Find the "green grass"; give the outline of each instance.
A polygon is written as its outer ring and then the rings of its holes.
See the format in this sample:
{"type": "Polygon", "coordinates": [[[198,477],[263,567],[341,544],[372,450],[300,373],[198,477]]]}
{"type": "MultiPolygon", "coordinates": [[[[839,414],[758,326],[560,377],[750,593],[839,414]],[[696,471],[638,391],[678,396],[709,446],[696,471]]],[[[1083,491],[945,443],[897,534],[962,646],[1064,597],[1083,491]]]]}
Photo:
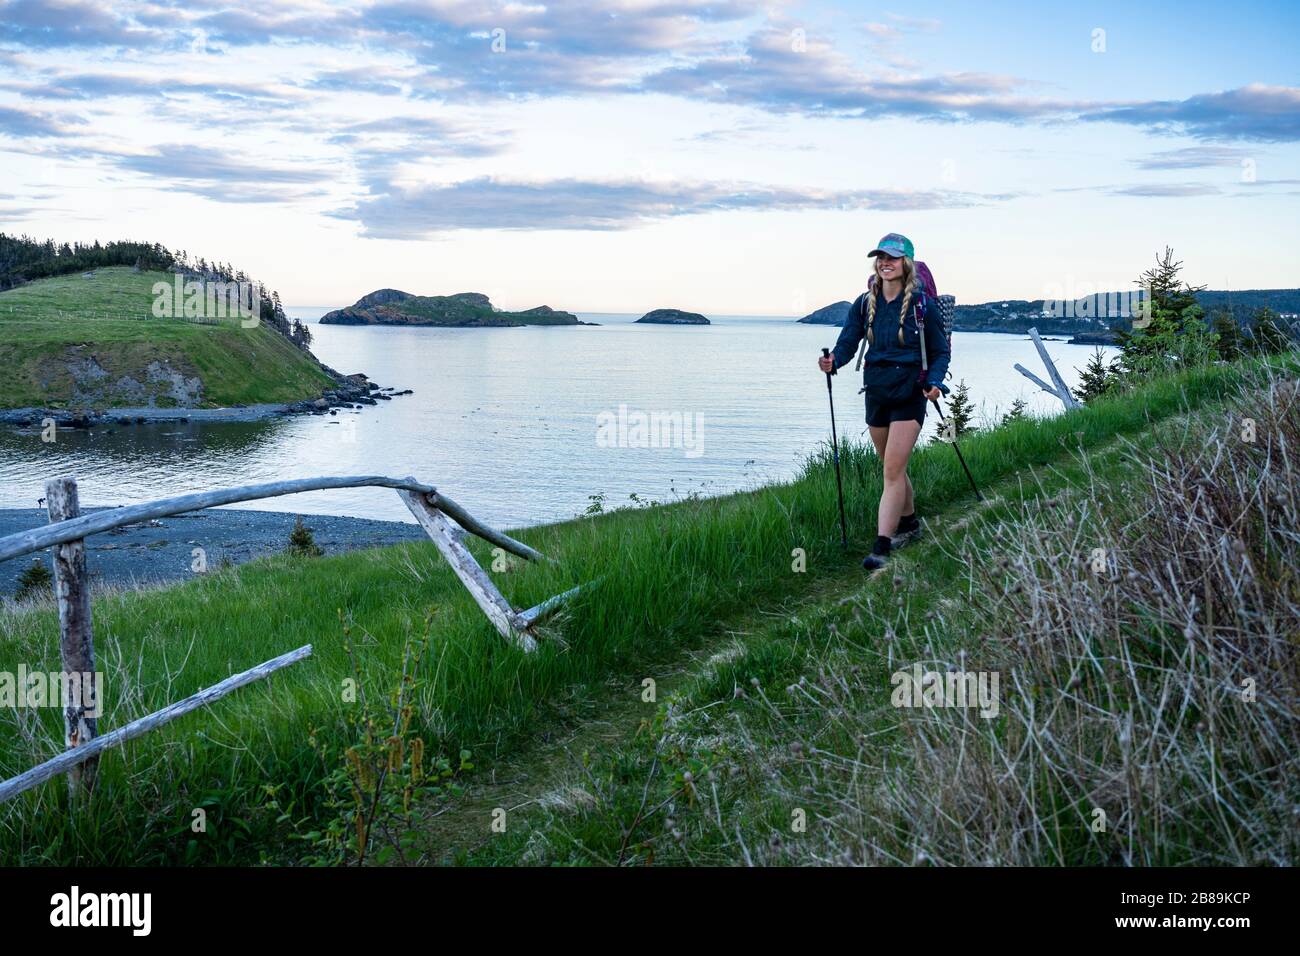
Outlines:
{"type": "Polygon", "coordinates": [[[8,372],[0,381],[0,407],[108,407],[135,404],[108,388],[78,403],[67,361],[93,357],[108,373],[105,384],[127,375],[145,384],[147,367],[155,361],[202,381],[205,407],[263,403],[286,403],[317,396],[333,382],[318,364],[276,332],[264,326],[244,330],[237,319],[213,326],[151,315],[155,282],[173,283],[170,273],[133,271],[125,267],[99,269],[92,279],[78,274],[40,280],[0,294],[0,365],[8,372]]]}
{"type": "MultiPolygon", "coordinates": [[[[559,561],[494,575],[509,600],[523,608],[580,582],[602,578],[555,622],[559,635],[531,657],[504,644],[429,545],[414,544],[316,560],[276,558],[216,573],[170,590],[119,595],[95,603],[96,648],[108,684],[101,733],[306,642],[317,649],[310,660],[105,756],[98,791],[85,812],[68,816],[66,787],[53,781],[0,808],[0,855],[15,862],[126,864],[247,862],[264,853],[279,860],[292,856],[283,821],[262,806],[265,785],[279,785],[295,816],[320,817],[320,781],[330,770],[305,743],[308,732],[341,746],[349,707],[340,691],[351,671],[342,644],[339,611],[352,623],[352,643],[373,697],[391,690],[405,640],[432,606],[434,626],[414,725],[434,752],[472,751],[478,763],[515,752],[536,727],[581,711],[610,679],[625,681],[702,644],[732,619],[800,597],[819,579],[853,573],[858,557],[839,548],[835,482],[827,455],[815,457],[798,480],[742,494],[627,511],[521,531],[518,536],[559,561]],[[207,807],[210,832],[197,837],[188,830],[191,810],[207,807]],[[791,573],[794,548],[806,550],[809,574],[791,573]]],[[[1189,372],[1067,414],[971,436],[961,444],[968,464],[982,486],[1061,459],[1076,447],[1092,448],[1228,394],[1242,370],[1225,365],[1189,372]]],[[[15,774],[61,750],[61,716],[55,711],[0,711],[0,777],[15,774]]],[[[57,668],[57,622],[51,609],[0,617],[0,642],[6,667],[57,668]]],[[[970,500],[966,478],[948,447],[919,448],[909,470],[923,514],[970,500]]],[[[879,491],[879,473],[864,448],[843,448],[856,551],[874,535],[874,516],[866,513],[879,491]]],[[[789,664],[790,651],[773,644],[763,666],[776,673],[789,664]]]]}
{"type": "MultiPolygon", "coordinates": [[[[655,707],[641,707],[642,725],[571,771],[537,783],[528,795],[568,794],[533,806],[519,794],[509,831],[488,839],[471,831],[430,848],[433,858],[483,865],[795,864],[1290,865],[1300,851],[1300,831],[1294,820],[1297,730],[1295,660],[1297,607],[1296,462],[1284,453],[1300,433],[1294,352],[1274,377],[1263,375],[1226,396],[1214,389],[1180,416],[1154,416],[1146,426],[982,486],[989,501],[975,510],[968,499],[927,513],[931,537],[901,553],[885,573],[753,620],[655,707]],[[890,705],[891,674],[919,660],[928,669],[998,670],[1003,680],[1001,719],[984,721],[959,710],[902,711],[890,705]],[[1108,548],[1108,571],[1098,576],[1087,562],[1098,544],[1108,548]],[[1241,563],[1219,558],[1233,536],[1244,540],[1241,563]],[[1260,434],[1251,444],[1239,437],[1243,418],[1254,417],[1260,434]],[[1261,689],[1249,702],[1241,692],[1246,678],[1261,689]],[[1188,606],[1198,608],[1197,625],[1188,631],[1188,606]],[[1105,829],[1095,829],[1097,810],[1107,813],[1105,829]],[[791,827],[796,810],[807,828],[791,827]]],[[[1025,439],[1037,428],[1024,422],[1006,430],[1005,442],[1034,458],[1025,439]]],[[[1107,398],[1077,417],[1125,401],[1107,398]]]]}

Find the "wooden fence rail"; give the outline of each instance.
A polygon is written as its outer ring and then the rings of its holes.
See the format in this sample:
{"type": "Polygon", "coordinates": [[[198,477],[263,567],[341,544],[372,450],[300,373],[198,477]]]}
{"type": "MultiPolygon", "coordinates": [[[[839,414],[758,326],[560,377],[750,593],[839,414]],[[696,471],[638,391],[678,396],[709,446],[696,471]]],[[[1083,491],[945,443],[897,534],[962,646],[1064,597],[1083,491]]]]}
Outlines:
{"type": "MultiPolygon", "coordinates": [[[[5,801],[63,772],[69,772],[72,785],[72,775],[81,764],[97,759],[102,752],[164,725],[227,695],[231,692],[311,655],[313,646],[306,645],[222,681],[187,698],[68,751],[0,784],[0,802],[5,801]]],[[[89,780],[82,779],[88,789],[89,780]]]]}
{"type": "MultiPolygon", "coordinates": [[[[273,482],[190,494],[80,515],[75,478],[52,479],[45,485],[51,524],[0,538],[0,561],[54,547],[55,589],[59,609],[61,654],[64,675],[95,675],[90,591],[85,558],[84,537],[139,522],[234,503],[318,490],[372,486],[395,489],[467,590],[503,637],[527,653],[537,649],[536,624],[580,591],[579,585],[532,608],[519,611],[513,608],[459,537],[450,519],[465,530],[508,552],[531,561],[551,561],[535,549],[479,521],[456,502],[413,477],[359,476],[330,476],[273,482]]],[[[72,700],[72,681],[63,681],[67,752],[0,784],[0,802],[58,774],[68,772],[71,793],[92,789],[99,752],[146,732],[312,653],[309,645],[235,676],[180,702],[99,738],[95,717],[101,703],[93,700],[95,681],[90,680],[92,699],[72,700]]]]}

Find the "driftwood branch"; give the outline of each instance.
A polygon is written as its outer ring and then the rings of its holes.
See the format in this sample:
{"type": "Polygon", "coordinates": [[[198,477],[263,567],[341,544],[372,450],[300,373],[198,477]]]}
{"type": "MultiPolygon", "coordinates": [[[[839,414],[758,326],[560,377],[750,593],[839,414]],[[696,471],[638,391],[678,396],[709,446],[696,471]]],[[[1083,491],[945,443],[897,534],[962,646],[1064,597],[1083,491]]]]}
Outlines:
{"type": "MultiPolygon", "coordinates": [[[[66,747],[71,750],[85,745],[97,735],[97,707],[90,586],[87,574],[84,538],[57,545],[53,558],[56,597],[59,615],[61,660],[64,676],[78,675],[78,680],[62,680],[66,747]]],[[[50,479],[46,484],[48,515],[52,523],[74,519],[80,514],[77,484],[74,478],[50,479]]],[[[69,793],[75,797],[81,787],[88,791],[93,789],[97,760],[90,758],[74,767],[68,777],[69,793]]]]}
{"type": "Polygon", "coordinates": [[[1072,394],[1057,370],[1045,347],[1040,338],[1036,328],[1030,328],[1028,332],[1051,379],[1055,386],[1053,392],[1063,403],[1067,410],[1077,407],[1079,404],[1072,394]]]}
{"type": "Polygon", "coordinates": [[[515,611],[465,546],[455,538],[451,524],[438,508],[434,507],[424,495],[403,489],[397,492],[488,618],[504,637],[530,653],[537,648],[536,641],[526,631],[526,625],[518,621],[515,611]]]}
{"type": "Polygon", "coordinates": [[[317,490],[369,486],[402,489],[436,497],[437,507],[468,531],[516,555],[531,560],[548,560],[536,550],[480,522],[454,501],[430,486],[409,478],[402,479],[380,476],[328,476],[316,478],[297,479],[202,492],[101,511],[0,538],[0,561],[72,541],[129,524],[222,505],[317,490]]]}
{"type": "Polygon", "coordinates": [[[567,591],[549,598],[532,608],[518,612],[516,618],[519,623],[526,627],[531,627],[539,620],[556,610],[566,602],[596,582],[592,581],[585,584],[579,585],[567,591]]]}
{"type": "Polygon", "coordinates": [[[1042,390],[1055,397],[1059,398],[1059,396],[1054,388],[1046,383],[1036,375],[1018,363],[1015,363],[1014,368],[1039,386],[1042,390]]]}
{"type": "Polygon", "coordinates": [[[94,739],[82,746],[58,756],[0,784],[0,802],[7,800],[111,748],[142,735],[225,696],[231,692],[311,655],[313,646],[306,645],[241,673],[230,677],[181,701],[94,739]]]}

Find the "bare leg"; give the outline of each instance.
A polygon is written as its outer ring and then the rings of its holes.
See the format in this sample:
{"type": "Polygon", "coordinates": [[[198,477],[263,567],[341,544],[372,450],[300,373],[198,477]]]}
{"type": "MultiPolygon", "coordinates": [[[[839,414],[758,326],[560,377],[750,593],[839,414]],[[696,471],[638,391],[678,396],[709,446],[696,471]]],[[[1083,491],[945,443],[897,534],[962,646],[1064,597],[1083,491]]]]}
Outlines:
{"type": "MultiPolygon", "coordinates": [[[[879,456],[883,461],[888,446],[889,426],[869,426],[869,434],[879,456]]],[[[905,473],[904,478],[906,485],[906,496],[901,515],[912,515],[915,511],[913,487],[909,476],[905,473]]]]}
{"type": "Polygon", "coordinates": [[[881,497],[878,514],[877,535],[890,536],[896,534],[899,519],[910,497],[910,483],[907,477],[906,470],[910,455],[921,429],[921,424],[913,420],[891,422],[883,462],[884,487],[881,497]]]}
{"type": "Polygon", "coordinates": [[[885,455],[889,433],[889,426],[869,426],[869,434],[879,457],[883,460],[885,455]]]}

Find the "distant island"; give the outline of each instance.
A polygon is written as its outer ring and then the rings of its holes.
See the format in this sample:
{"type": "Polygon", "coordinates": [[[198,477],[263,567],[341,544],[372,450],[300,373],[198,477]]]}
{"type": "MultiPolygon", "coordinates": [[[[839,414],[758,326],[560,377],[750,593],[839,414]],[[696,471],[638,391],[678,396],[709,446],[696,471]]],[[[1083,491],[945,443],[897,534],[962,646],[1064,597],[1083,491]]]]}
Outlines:
{"type": "Polygon", "coordinates": [[[471,292],[442,296],[419,296],[394,289],[381,289],[364,296],[351,306],[329,312],[318,321],[322,324],[463,327],[519,327],[531,325],[593,325],[581,321],[571,313],[552,309],[544,305],[518,312],[499,311],[484,294],[471,292]]]}
{"type": "Polygon", "coordinates": [[[675,309],[665,308],[650,311],[635,322],[639,323],[660,324],[707,325],[711,324],[710,320],[701,314],[683,311],[675,309]]]}
{"type": "MultiPolygon", "coordinates": [[[[1043,335],[1071,336],[1070,344],[1116,344],[1115,330],[1131,331],[1131,319],[1123,316],[1092,316],[1058,317],[1044,314],[1044,299],[1033,300],[1006,300],[970,305],[957,304],[953,318],[953,331],[1024,334],[1033,326],[1043,335]]],[[[1202,290],[1196,296],[1208,319],[1216,312],[1228,313],[1238,325],[1248,326],[1255,309],[1266,307],[1285,316],[1300,312],[1300,289],[1218,291],[1202,290]]],[[[849,301],[840,301],[817,310],[796,321],[806,324],[844,326],[851,305],[849,301]]],[[[1121,293],[1109,293],[1116,302],[1121,293]]],[[[1105,302],[1106,293],[1097,297],[1105,302]]]]}

